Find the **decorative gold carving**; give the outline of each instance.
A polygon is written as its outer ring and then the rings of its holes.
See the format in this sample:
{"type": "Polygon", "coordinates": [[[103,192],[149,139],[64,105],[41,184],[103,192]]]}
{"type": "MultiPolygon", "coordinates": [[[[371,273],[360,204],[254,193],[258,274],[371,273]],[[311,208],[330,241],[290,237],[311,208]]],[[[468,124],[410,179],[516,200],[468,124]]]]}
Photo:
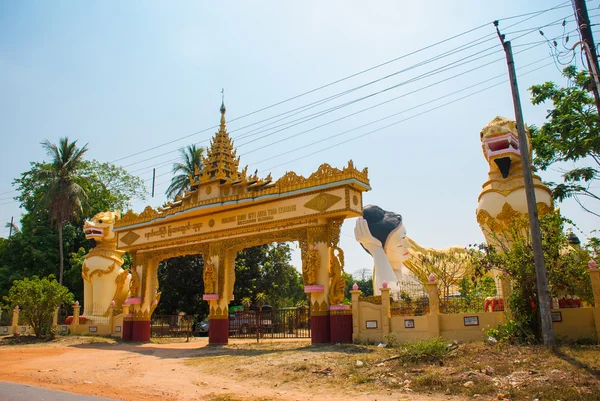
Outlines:
{"type": "Polygon", "coordinates": [[[138,291],[140,287],[140,283],[139,276],[136,270],[136,266],[132,266],[131,271],[131,279],[129,287],[129,292],[131,297],[137,297],[138,295],[138,291]]]}
{"type": "Polygon", "coordinates": [[[215,267],[217,274],[217,292],[216,292],[219,296],[219,298],[224,298],[225,294],[225,263],[225,252],[226,250],[222,242],[217,242],[209,244],[209,250],[208,254],[210,259],[213,260],[214,256],[215,257],[219,258],[215,267]]]}
{"type": "Polygon", "coordinates": [[[353,195],[352,200],[354,205],[357,206],[358,204],[358,202],[359,200],[357,195],[353,195]]]}
{"type": "Polygon", "coordinates": [[[149,220],[153,219],[159,216],[158,212],[154,210],[151,206],[146,206],[146,207],[142,213],[137,217],[141,219],[149,220]]]}
{"type": "Polygon", "coordinates": [[[117,246],[116,237],[110,240],[102,239],[98,239],[96,242],[96,247],[92,248],[86,255],[86,259],[95,256],[102,257],[116,262],[120,267],[123,263],[122,255],[126,252],[117,250],[117,246]]]}
{"type": "Polygon", "coordinates": [[[341,200],[341,197],[327,193],[321,193],[304,204],[304,207],[321,212],[325,211],[335,204],[341,200]]]}
{"type": "Polygon", "coordinates": [[[227,308],[222,308],[218,306],[214,307],[215,306],[211,306],[209,314],[209,320],[217,320],[228,319],[228,313],[227,308]]]}
{"type": "MultiPolygon", "coordinates": [[[[124,227],[147,222],[160,217],[162,218],[195,207],[223,202],[225,199],[238,201],[246,199],[253,199],[260,196],[280,194],[332,183],[346,181],[352,179],[369,186],[368,172],[366,168],[361,171],[357,170],[351,160],[347,166],[341,170],[326,164],[321,165],[317,171],[308,178],[300,176],[293,172],[288,172],[274,183],[263,179],[261,186],[256,182],[248,183],[245,168],[242,173],[228,172],[225,167],[223,179],[231,185],[238,185],[245,184],[245,190],[237,191],[236,195],[230,196],[226,195],[219,197],[196,202],[192,202],[189,198],[194,191],[188,193],[185,204],[181,203],[176,203],[159,213],[148,207],[139,216],[130,211],[122,219],[116,223],[114,227],[124,227]],[[230,174],[231,178],[226,178],[226,174],[230,174]],[[253,187],[248,188],[251,183],[253,187]]],[[[211,178],[210,174],[205,165],[200,182],[203,183],[216,177],[211,178]]],[[[346,209],[350,208],[350,200],[346,195],[346,209]]],[[[204,162],[210,163],[210,160],[204,162]]]]}
{"type": "Polygon", "coordinates": [[[159,302],[161,297],[162,292],[157,292],[152,303],[150,311],[150,314],[151,316],[158,305],[159,302]]]}
{"type": "Polygon", "coordinates": [[[480,210],[477,214],[477,221],[480,226],[484,226],[494,220],[493,219],[489,213],[485,210],[480,210]]]}
{"type": "Polygon", "coordinates": [[[317,300],[312,303],[311,308],[311,315],[314,316],[325,316],[329,315],[329,308],[327,304],[324,300],[320,302],[317,300]]]}
{"type": "Polygon", "coordinates": [[[210,195],[212,191],[212,187],[211,186],[207,186],[205,191],[207,195],[210,195]]]}
{"type": "Polygon", "coordinates": [[[308,238],[307,238],[309,242],[317,243],[322,242],[320,243],[325,243],[327,240],[327,227],[325,226],[314,226],[308,228],[308,238]]]}
{"type": "Polygon", "coordinates": [[[227,197],[228,195],[229,197],[230,190],[231,189],[227,187],[223,189],[223,196],[227,197]]]}
{"type": "Polygon", "coordinates": [[[298,185],[306,181],[306,180],[307,179],[300,175],[298,175],[294,172],[293,171],[289,172],[286,172],[280,179],[276,181],[276,186],[277,186],[281,188],[290,187],[298,185]]]}
{"type": "Polygon", "coordinates": [[[514,210],[511,205],[505,202],[500,213],[494,218],[503,223],[504,226],[507,227],[511,226],[515,221],[524,217],[524,214],[514,210]]]}
{"type": "Polygon", "coordinates": [[[342,275],[344,267],[344,253],[339,247],[333,247],[329,249],[330,264],[329,269],[330,284],[329,293],[329,303],[334,305],[342,302],[344,298],[345,282],[342,275]]]}
{"type": "Polygon", "coordinates": [[[337,247],[339,240],[342,225],[344,221],[344,218],[335,218],[328,220],[327,229],[327,242],[330,247],[337,247]]]}
{"type": "Polygon", "coordinates": [[[133,231],[128,231],[122,238],[121,236],[121,241],[130,246],[131,245],[138,239],[140,238],[140,235],[139,235],[133,231]]]}
{"type": "Polygon", "coordinates": [[[346,187],[344,191],[345,193],[344,197],[345,201],[345,208],[349,210],[350,208],[350,192],[349,188],[346,187]]]}
{"type": "Polygon", "coordinates": [[[167,248],[162,248],[153,250],[146,252],[136,252],[135,265],[144,265],[150,261],[155,261],[159,262],[170,258],[189,255],[199,254],[204,255],[208,250],[208,244],[202,244],[195,242],[194,243],[167,248]]]}
{"type": "Polygon", "coordinates": [[[118,295],[123,293],[123,289],[129,275],[129,271],[125,270],[119,274],[115,280],[115,282],[117,285],[117,289],[115,294],[113,298],[113,300],[115,303],[115,309],[119,309],[121,308],[124,301],[124,298],[123,298],[118,295]]]}
{"type": "Polygon", "coordinates": [[[214,219],[210,219],[208,224],[210,228],[214,227],[215,223],[214,219]]]}
{"type": "Polygon", "coordinates": [[[228,249],[225,253],[225,265],[224,267],[228,276],[227,296],[226,300],[232,300],[233,296],[235,281],[235,265],[236,253],[232,249],[228,249]]]}
{"type": "Polygon", "coordinates": [[[95,275],[99,276],[97,277],[101,277],[104,275],[112,273],[115,269],[118,266],[116,262],[114,262],[107,268],[109,269],[97,269],[88,274],[89,270],[87,266],[84,261],[82,271],[85,272],[85,278],[89,280],[95,275]]]}
{"type": "Polygon", "coordinates": [[[305,277],[305,285],[312,285],[316,284],[317,279],[319,271],[321,266],[321,259],[319,251],[317,245],[313,243],[308,246],[306,253],[306,257],[303,261],[302,267],[303,273],[303,277],[305,277]]]}
{"type": "MultiPolygon", "coordinates": [[[[506,197],[513,192],[520,189],[524,189],[526,185],[522,184],[513,186],[503,189],[493,187],[488,189],[483,190],[478,197],[479,202],[483,196],[488,193],[498,193],[506,197]]],[[[544,184],[543,183],[539,184],[535,184],[533,185],[535,189],[539,189],[551,194],[551,190],[544,184]]],[[[516,177],[523,181],[523,176],[516,177]]]]}
{"type": "Polygon", "coordinates": [[[359,299],[360,302],[365,302],[373,304],[380,305],[382,304],[382,301],[381,296],[368,296],[364,297],[363,296],[359,297],[359,299]]]}
{"type": "Polygon", "coordinates": [[[149,310],[138,310],[140,309],[133,311],[133,321],[149,321],[151,317],[151,311],[149,310]]]}
{"type": "Polygon", "coordinates": [[[215,289],[216,275],[215,268],[212,262],[211,258],[207,258],[204,262],[204,270],[203,274],[204,288],[204,294],[215,294],[215,289]]]}
{"type": "Polygon", "coordinates": [[[542,216],[553,212],[553,208],[545,203],[541,202],[538,202],[536,205],[537,211],[539,216],[542,216]]]}

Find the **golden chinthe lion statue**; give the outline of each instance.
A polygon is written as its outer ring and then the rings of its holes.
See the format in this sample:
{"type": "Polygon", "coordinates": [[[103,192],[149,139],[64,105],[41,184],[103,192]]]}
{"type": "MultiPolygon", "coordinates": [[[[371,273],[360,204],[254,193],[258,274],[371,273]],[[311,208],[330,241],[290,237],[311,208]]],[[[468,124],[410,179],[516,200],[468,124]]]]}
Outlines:
{"type": "Polygon", "coordinates": [[[99,316],[107,316],[112,302],[114,301],[115,309],[120,310],[128,295],[131,277],[129,271],[122,269],[124,252],[117,250],[117,239],[113,229],[114,224],[120,216],[120,212],[102,212],[95,215],[92,219],[85,222],[83,230],[87,239],[93,239],[96,243],[96,247],[91,249],[86,256],[82,268],[82,274],[84,285],[84,316],[88,317],[99,316]]]}
{"type": "MultiPolygon", "coordinates": [[[[522,166],[522,152],[529,152],[530,160],[532,155],[532,148],[529,136],[529,130],[526,129],[528,140],[528,149],[520,149],[516,122],[503,117],[496,117],[481,130],[480,137],[484,156],[489,165],[488,179],[482,186],[482,191],[479,196],[476,212],[477,220],[488,244],[499,245],[499,241],[507,241],[507,236],[503,235],[517,220],[529,217],[522,166]]],[[[541,181],[539,176],[532,174],[538,214],[543,215],[549,213],[553,210],[553,204],[551,190],[541,181]]]]}

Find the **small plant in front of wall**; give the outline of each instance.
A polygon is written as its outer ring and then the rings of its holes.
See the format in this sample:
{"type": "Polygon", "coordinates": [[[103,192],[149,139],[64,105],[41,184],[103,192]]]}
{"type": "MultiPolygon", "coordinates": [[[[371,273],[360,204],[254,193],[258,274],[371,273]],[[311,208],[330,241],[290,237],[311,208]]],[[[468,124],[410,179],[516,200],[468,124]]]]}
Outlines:
{"type": "Polygon", "coordinates": [[[262,307],[265,305],[266,301],[266,294],[262,292],[256,295],[256,303],[260,311],[261,310],[262,312],[262,307]]]}
{"type": "Polygon", "coordinates": [[[250,297],[246,297],[242,298],[241,302],[243,306],[245,311],[247,311],[250,307],[252,303],[252,301],[250,297]]]}

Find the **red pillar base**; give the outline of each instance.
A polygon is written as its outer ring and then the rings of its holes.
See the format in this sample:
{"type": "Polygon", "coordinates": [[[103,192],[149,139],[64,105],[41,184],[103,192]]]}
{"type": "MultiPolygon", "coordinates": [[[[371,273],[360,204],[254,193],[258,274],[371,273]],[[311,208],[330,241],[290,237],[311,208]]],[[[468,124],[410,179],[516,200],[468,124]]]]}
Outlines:
{"type": "Polygon", "coordinates": [[[325,315],[319,316],[311,315],[311,339],[312,344],[326,343],[330,343],[330,315],[325,315]]]}
{"type": "Polygon", "coordinates": [[[150,327],[151,325],[149,320],[147,321],[133,321],[132,330],[132,341],[141,342],[150,342],[150,327]]]}
{"type": "Polygon", "coordinates": [[[211,318],[209,321],[209,345],[224,345],[228,344],[229,323],[229,319],[217,319],[211,318]]]}
{"type": "Polygon", "coordinates": [[[331,343],[352,343],[352,317],[351,313],[341,313],[331,312],[330,319],[330,339],[331,343]]]}
{"type": "Polygon", "coordinates": [[[122,340],[126,342],[131,342],[132,340],[132,335],[133,321],[129,319],[131,319],[132,318],[125,317],[123,321],[122,330],[122,340]]]}

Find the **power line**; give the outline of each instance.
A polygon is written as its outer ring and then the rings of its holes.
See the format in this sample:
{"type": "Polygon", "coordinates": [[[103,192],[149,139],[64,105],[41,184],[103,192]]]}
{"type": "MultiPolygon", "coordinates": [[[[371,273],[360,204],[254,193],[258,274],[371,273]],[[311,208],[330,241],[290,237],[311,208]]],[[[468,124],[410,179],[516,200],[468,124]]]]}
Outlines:
{"type": "MultiPolygon", "coordinates": [[[[230,122],[239,120],[272,108],[310,94],[334,85],[376,69],[407,57],[411,56],[473,32],[488,26],[488,22],[432,44],[366,69],[310,90],[243,115],[230,120],[230,122]]],[[[115,163],[168,145],[210,130],[218,127],[218,125],[214,125],[210,127],[175,139],[167,142],[121,158],[111,161],[111,163],[115,163]]],[[[553,7],[541,10],[503,18],[498,20],[507,20],[529,16],[524,20],[520,21],[507,27],[508,28],[531,19],[548,12],[564,8],[569,1],[565,1],[553,7]]]]}
{"type": "MultiPolygon", "coordinates": [[[[394,123],[388,125],[341,142],[328,146],[328,147],[280,164],[265,169],[266,172],[288,164],[314,155],[331,149],[332,148],[345,144],[382,130],[406,121],[438,109],[483,92],[500,85],[504,84],[508,81],[506,79],[505,81],[495,84],[480,90],[443,104],[430,109],[394,123]]],[[[535,69],[529,72],[530,73],[553,64],[554,63],[548,63],[541,67],[535,69]]],[[[526,74],[521,74],[522,76],[526,74]]]]}
{"type": "MultiPolygon", "coordinates": [[[[344,81],[402,59],[421,52],[457,38],[469,34],[482,28],[488,24],[486,24],[476,27],[417,50],[377,65],[335,81],[268,106],[228,121],[231,122],[241,119],[298,98],[344,81]]],[[[557,10],[563,8],[568,7],[568,1],[556,6],[542,10],[504,18],[500,20],[508,20],[527,16],[529,17],[506,27],[509,28],[529,20],[549,11],[557,10]]],[[[486,42],[485,38],[490,35],[488,35],[457,47],[461,51],[486,42]]],[[[169,144],[181,139],[187,138],[191,135],[173,140],[159,146],[127,156],[127,157],[115,160],[113,163],[169,144]]],[[[341,94],[337,94],[313,103],[320,105],[332,98],[337,98],[341,94]]],[[[442,55],[435,56],[430,60],[434,61],[443,58],[444,52],[442,55]]],[[[212,129],[217,127],[216,125],[193,134],[192,135],[212,129]]],[[[14,190],[1,193],[0,194],[4,194],[19,191],[14,190]]],[[[249,132],[244,135],[241,135],[240,138],[248,137],[249,132]]],[[[352,89],[340,93],[344,94],[349,93],[352,89]]],[[[306,110],[306,105],[295,110],[301,109],[306,110]]],[[[324,115],[326,111],[321,111],[319,116],[324,115]]],[[[336,110],[345,106],[337,105],[336,110]]],[[[416,64],[421,65],[427,63],[427,61],[416,64]]],[[[169,161],[161,164],[162,165],[172,163],[169,161]]],[[[5,204],[15,203],[13,202],[6,202],[5,204]]],[[[366,86],[364,85],[357,87],[360,88],[366,86]]],[[[282,114],[289,114],[289,111],[282,114]]],[[[252,124],[254,125],[261,123],[260,122],[252,124]]],[[[140,164],[141,162],[131,164],[140,164]]]]}
{"type": "MultiPolygon", "coordinates": [[[[445,65],[436,69],[412,78],[399,84],[392,86],[380,91],[373,93],[334,107],[300,118],[270,129],[285,127],[269,134],[266,134],[256,139],[241,144],[237,146],[238,148],[260,139],[270,136],[282,131],[319,117],[347,106],[369,98],[409,83],[415,82],[433,75],[468,63],[469,62],[462,61],[482,53],[479,51],[463,58],[445,65]],[[453,67],[450,66],[457,63],[459,63],[453,67]]],[[[519,36],[514,40],[535,32],[544,27],[555,23],[564,20],[564,18],[560,18],[560,19],[544,25],[540,27],[529,28],[526,33],[519,36]]],[[[425,62],[421,62],[401,71],[404,71],[425,64],[431,60],[435,60],[443,58],[448,53],[452,52],[452,50],[450,51],[434,57],[425,62]]],[[[500,52],[502,51],[499,49],[475,58],[471,62],[500,52]]],[[[464,50],[486,42],[479,39],[458,47],[463,47],[475,42],[479,41],[481,42],[462,49],[464,50]]],[[[234,138],[237,140],[256,135],[250,135],[247,133],[234,138]]],[[[159,164],[162,166],[178,160],[177,158],[159,164]]],[[[493,46],[484,50],[484,52],[498,47],[497,46],[493,46]]],[[[504,60],[504,58],[499,58],[498,60],[494,60],[492,63],[497,61],[504,60]]],[[[386,78],[385,77],[371,82],[376,82],[386,78]]],[[[135,171],[145,170],[149,167],[146,167],[135,171]]],[[[170,173],[169,172],[158,175],[163,176],[170,173]]],[[[230,133],[241,130],[239,129],[230,131],[230,133]]],[[[143,161],[154,160],[156,157],[155,157],[143,161]]],[[[491,34],[492,38],[495,39],[495,35],[491,34]]],[[[360,86],[363,87],[369,84],[367,84],[360,86]]],[[[134,165],[138,163],[133,163],[130,165],[134,165]]],[[[347,118],[348,117],[343,117],[340,119],[347,118]]],[[[328,124],[318,126],[321,127],[328,124]]],[[[396,75],[396,73],[390,75],[396,75]]],[[[312,130],[319,127],[311,129],[312,130]]],[[[200,142],[195,143],[199,144],[200,142]]]]}
{"type": "MultiPolygon", "coordinates": [[[[438,109],[483,92],[507,82],[507,80],[503,80],[503,81],[485,88],[461,97],[414,115],[387,125],[338,143],[329,146],[325,148],[280,164],[265,169],[262,171],[268,171],[282,166],[311,156],[328,150],[334,147],[350,142],[383,130],[390,127],[409,120],[438,109]]],[[[432,103],[439,100],[463,91],[464,90],[460,90],[438,98],[423,104],[423,105],[432,103]]],[[[519,76],[523,76],[553,64],[554,63],[547,63],[547,64],[522,74],[519,76]]],[[[331,137],[326,138],[329,139],[344,134],[353,130],[349,130],[331,137]]],[[[170,180],[156,184],[159,186],[169,183],[170,180]]],[[[472,86],[475,86],[487,82],[492,79],[489,79],[472,86]]],[[[300,150],[308,146],[304,146],[293,150],[294,151],[300,150]]],[[[378,120],[366,125],[370,125],[381,120],[378,120]]],[[[284,154],[290,154],[293,151],[289,151],[284,154]]],[[[325,140],[322,140],[315,143],[320,143],[325,140]]],[[[496,80],[499,76],[492,78],[496,80]]],[[[261,162],[254,163],[255,165],[261,163],[261,162]]],[[[527,65],[531,65],[536,63],[532,63],[527,65]]]]}

